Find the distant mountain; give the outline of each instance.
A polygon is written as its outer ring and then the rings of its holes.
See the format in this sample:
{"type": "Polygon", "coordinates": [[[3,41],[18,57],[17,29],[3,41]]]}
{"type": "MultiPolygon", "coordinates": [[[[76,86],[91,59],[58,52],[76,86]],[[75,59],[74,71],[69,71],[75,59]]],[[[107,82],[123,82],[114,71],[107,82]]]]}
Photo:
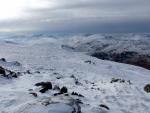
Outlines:
{"type": "Polygon", "coordinates": [[[148,34],[107,34],[103,35],[99,34],[95,34],[91,35],[85,35],[75,38],[71,38],[66,45],[63,45],[63,48],[69,49],[74,51],[85,52],[90,55],[104,60],[109,60],[124,63],[136,65],[149,69],[150,69],[150,35],[148,34]]]}

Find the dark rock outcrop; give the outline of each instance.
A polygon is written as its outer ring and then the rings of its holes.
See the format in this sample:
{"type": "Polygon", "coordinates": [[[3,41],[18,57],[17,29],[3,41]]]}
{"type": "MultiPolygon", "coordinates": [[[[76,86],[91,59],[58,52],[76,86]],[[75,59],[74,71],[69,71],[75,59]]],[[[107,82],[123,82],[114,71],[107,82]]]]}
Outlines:
{"type": "Polygon", "coordinates": [[[6,69],[0,66],[0,76],[2,76],[8,79],[11,78],[17,78],[21,73],[20,72],[16,72],[9,70],[6,69]]]}
{"type": "Polygon", "coordinates": [[[109,107],[103,104],[99,105],[99,106],[104,108],[108,110],[111,109],[109,107]]]}
{"type": "Polygon", "coordinates": [[[110,83],[120,82],[121,83],[125,83],[125,80],[124,79],[120,79],[112,78],[111,82],[110,83]]]}
{"type": "Polygon", "coordinates": [[[1,58],[0,61],[6,62],[6,59],[5,58],[1,58]]]}
{"type": "Polygon", "coordinates": [[[150,84],[146,84],[148,85],[145,85],[144,90],[145,92],[150,93],[150,84]]]}
{"type": "Polygon", "coordinates": [[[28,94],[31,94],[35,97],[39,96],[36,94],[38,93],[36,93],[32,92],[28,94]]]}
{"type": "Polygon", "coordinates": [[[84,96],[78,93],[74,92],[72,92],[71,95],[74,95],[80,97],[84,97],[84,96]]]}
{"type": "Polygon", "coordinates": [[[53,89],[53,90],[57,90],[60,91],[60,87],[56,85],[55,85],[53,89]]]}
{"type": "Polygon", "coordinates": [[[60,91],[61,94],[67,93],[68,91],[67,86],[66,88],[65,86],[61,88],[60,91]]]}
{"type": "Polygon", "coordinates": [[[35,86],[41,86],[43,88],[39,91],[42,93],[44,93],[50,89],[52,89],[52,85],[51,82],[39,82],[41,83],[36,83],[35,86]]]}
{"type": "Polygon", "coordinates": [[[6,73],[4,68],[0,66],[0,73],[3,77],[4,75],[5,77],[6,73]]]}
{"type": "Polygon", "coordinates": [[[73,99],[72,101],[72,105],[73,109],[72,113],[82,113],[81,110],[80,101],[76,99],[73,99]]]}
{"type": "Polygon", "coordinates": [[[96,52],[91,55],[92,56],[103,60],[107,60],[123,63],[130,64],[143,67],[147,69],[150,69],[150,56],[148,55],[143,55],[133,51],[124,51],[119,53],[111,52],[96,52]]]}

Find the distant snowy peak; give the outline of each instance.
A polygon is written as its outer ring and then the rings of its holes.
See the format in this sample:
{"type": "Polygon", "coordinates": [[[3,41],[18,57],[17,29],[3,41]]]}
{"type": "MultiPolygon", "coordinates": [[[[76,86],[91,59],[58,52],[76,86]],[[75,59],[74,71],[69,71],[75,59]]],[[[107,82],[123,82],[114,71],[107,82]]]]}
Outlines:
{"type": "Polygon", "coordinates": [[[150,38],[149,34],[102,34],[95,34],[88,36],[82,35],[78,36],[74,36],[68,39],[68,42],[65,44],[67,45],[75,48],[75,50],[80,51],[90,52],[97,51],[103,51],[108,52],[112,51],[119,52],[125,50],[131,51],[135,51],[140,52],[145,54],[146,53],[150,54],[150,38]]]}

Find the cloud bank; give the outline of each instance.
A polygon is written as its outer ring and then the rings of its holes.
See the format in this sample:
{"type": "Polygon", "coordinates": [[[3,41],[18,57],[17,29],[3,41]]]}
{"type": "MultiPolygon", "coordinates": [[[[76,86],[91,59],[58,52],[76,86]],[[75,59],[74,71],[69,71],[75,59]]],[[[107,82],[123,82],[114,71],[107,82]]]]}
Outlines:
{"type": "MultiPolygon", "coordinates": [[[[150,1],[148,0],[22,0],[23,2],[19,2],[19,0],[14,0],[12,4],[13,8],[13,4],[20,3],[16,6],[14,6],[14,14],[15,16],[12,15],[13,18],[7,14],[6,18],[3,18],[6,16],[3,13],[7,12],[8,14],[7,8],[9,8],[9,4],[8,0],[6,0],[8,4],[5,3],[5,7],[4,11],[0,11],[1,16],[0,19],[0,32],[4,31],[8,32],[13,31],[36,31],[43,32],[66,32],[78,32],[115,32],[149,32],[150,30],[150,1]],[[16,11],[15,7],[17,7],[16,11]]],[[[0,3],[2,3],[2,0],[0,0],[0,3]]]]}

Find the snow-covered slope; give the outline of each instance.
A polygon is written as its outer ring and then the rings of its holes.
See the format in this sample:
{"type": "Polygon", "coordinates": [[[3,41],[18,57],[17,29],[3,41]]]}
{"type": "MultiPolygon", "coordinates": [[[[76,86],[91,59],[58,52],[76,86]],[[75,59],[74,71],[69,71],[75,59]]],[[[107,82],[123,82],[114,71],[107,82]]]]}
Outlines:
{"type": "Polygon", "coordinates": [[[73,37],[68,39],[62,47],[67,50],[82,52],[86,52],[85,53],[100,59],[114,61],[122,63],[125,63],[140,66],[145,68],[150,69],[150,36],[147,32],[147,34],[102,34],[104,35],[100,34],[83,35],[73,36],[73,37]]]}
{"type": "MultiPolygon", "coordinates": [[[[24,38],[25,39],[15,41],[15,39],[7,39],[7,42],[5,39],[1,39],[0,44],[0,58],[6,58],[6,61],[0,61],[0,65],[6,69],[12,70],[16,72],[21,72],[21,77],[8,79],[2,76],[0,78],[0,113],[82,113],[146,113],[150,113],[150,94],[144,91],[144,86],[150,83],[150,71],[143,68],[126,64],[117,63],[109,61],[102,60],[92,57],[80,52],[69,51],[66,49],[62,48],[62,45],[72,44],[78,39],[75,37],[70,39],[66,39],[47,38],[32,38],[32,40],[28,39],[24,38]],[[54,89],[50,89],[44,93],[40,93],[41,88],[34,85],[40,82],[51,82],[54,89]],[[65,85],[68,89],[68,94],[59,94],[59,90],[56,90],[56,86],[61,88],[65,85]],[[16,65],[15,61],[19,62],[22,65],[16,65]]],[[[80,38],[78,41],[82,40],[84,42],[88,40],[84,38],[80,38]]],[[[91,40],[92,38],[88,39],[91,40]]]]}
{"type": "Polygon", "coordinates": [[[91,52],[91,53],[96,50],[97,51],[103,51],[108,52],[112,51],[119,52],[123,50],[134,51],[140,53],[138,52],[145,54],[150,54],[150,34],[146,33],[148,34],[99,34],[83,35],[84,34],[78,35],[74,35],[70,38],[67,39],[66,45],[73,47],[76,51],[91,52]]]}

